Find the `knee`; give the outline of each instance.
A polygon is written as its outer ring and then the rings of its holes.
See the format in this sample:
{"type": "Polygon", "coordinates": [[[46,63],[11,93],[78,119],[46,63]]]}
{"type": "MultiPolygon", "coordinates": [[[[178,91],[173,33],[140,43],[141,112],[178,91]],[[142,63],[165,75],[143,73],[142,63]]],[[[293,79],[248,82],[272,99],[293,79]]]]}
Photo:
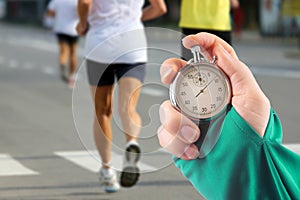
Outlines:
{"type": "Polygon", "coordinates": [[[119,105],[118,110],[120,116],[126,116],[127,115],[128,117],[129,114],[128,105],[124,106],[126,105],[119,105]]]}
{"type": "Polygon", "coordinates": [[[112,109],[111,105],[106,105],[96,104],[95,107],[95,113],[98,119],[98,120],[109,119],[112,117],[112,109]]]}
{"type": "Polygon", "coordinates": [[[127,117],[129,118],[133,116],[138,115],[137,111],[135,106],[130,106],[128,103],[127,105],[119,106],[118,111],[119,111],[119,115],[122,117],[123,115],[123,117],[127,117]]]}

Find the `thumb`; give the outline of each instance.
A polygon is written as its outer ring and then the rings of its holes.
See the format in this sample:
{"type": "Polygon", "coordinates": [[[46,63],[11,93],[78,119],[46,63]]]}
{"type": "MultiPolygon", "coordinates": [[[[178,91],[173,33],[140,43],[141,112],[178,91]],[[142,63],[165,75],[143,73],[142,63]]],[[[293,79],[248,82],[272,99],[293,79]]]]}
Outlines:
{"type": "Polygon", "coordinates": [[[220,67],[230,79],[237,73],[239,73],[242,71],[243,71],[241,64],[237,57],[232,56],[221,44],[218,44],[214,49],[214,50],[213,54],[217,56],[217,63],[218,67],[220,67]]]}
{"type": "Polygon", "coordinates": [[[257,84],[255,79],[249,68],[235,56],[234,56],[227,51],[221,44],[218,44],[214,50],[214,55],[217,55],[217,66],[227,75],[230,80],[232,87],[233,96],[237,95],[242,94],[247,90],[244,90],[250,87],[257,89],[257,84]]]}

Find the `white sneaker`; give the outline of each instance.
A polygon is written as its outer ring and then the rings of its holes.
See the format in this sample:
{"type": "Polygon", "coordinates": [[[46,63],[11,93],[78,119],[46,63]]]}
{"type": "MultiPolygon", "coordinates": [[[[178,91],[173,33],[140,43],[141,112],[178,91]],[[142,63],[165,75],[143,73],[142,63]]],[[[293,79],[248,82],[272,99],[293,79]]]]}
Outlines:
{"type": "Polygon", "coordinates": [[[68,87],[71,89],[73,89],[75,84],[76,78],[76,74],[75,73],[70,75],[69,74],[68,83],[68,87]]]}
{"type": "Polygon", "coordinates": [[[140,158],[140,155],[141,151],[139,145],[136,143],[129,143],[127,146],[125,154],[125,156],[123,168],[120,179],[121,186],[126,187],[130,187],[134,186],[137,182],[139,178],[140,172],[139,168],[138,168],[137,164],[140,158]]]}
{"type": "Polygon", "coordinates": [[[120,188],[120,186],[117,180],[117,176],[115,170],[111,169],[106,169],[108,170],[102,169],[101,169],[99,173],[99,180],[101,184],[103,187],[104,191],[108,193],[112,193],[117,192],[120,188]]]}

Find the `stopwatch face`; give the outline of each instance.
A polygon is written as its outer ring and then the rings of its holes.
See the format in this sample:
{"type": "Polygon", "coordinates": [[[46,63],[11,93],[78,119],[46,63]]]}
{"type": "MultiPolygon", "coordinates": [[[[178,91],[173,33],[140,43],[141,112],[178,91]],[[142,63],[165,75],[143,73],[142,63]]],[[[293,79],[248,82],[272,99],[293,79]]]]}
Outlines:
{"type": "Polygon", "coordinates": [[[181,69],[181,70],[177,75],[170,87],[170,97],[172,104],[176,106],[179,110],[185,114],[186,116],[195,120],[207,119],[211,118],[221,112],[228,104],[231,100],[231,90],[230,83],[227,77],[218,67],[213,64],[209,63],[199,63],[195,64],[190,64],[181,69]]]}

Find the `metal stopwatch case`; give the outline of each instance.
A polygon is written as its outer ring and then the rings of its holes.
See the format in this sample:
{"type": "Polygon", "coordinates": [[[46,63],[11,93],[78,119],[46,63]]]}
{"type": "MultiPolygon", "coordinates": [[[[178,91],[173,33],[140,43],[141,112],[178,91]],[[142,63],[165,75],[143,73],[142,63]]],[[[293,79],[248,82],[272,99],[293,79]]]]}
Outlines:
{"type": "Polygon", "coordinates": [[[187,65],[180,70],[174,80],[170,87],[170,99],[172,104],[185,115],[194,121],[208,121],[223,112],[227,107],[231,100],[231,88],[230,81],[221,69],[215,65],[216,58],[215,55],[212,61],[208,61],[200,52],[200,46],[194,46],[191,50],[194,58],[190,60],[187,65]]]}

